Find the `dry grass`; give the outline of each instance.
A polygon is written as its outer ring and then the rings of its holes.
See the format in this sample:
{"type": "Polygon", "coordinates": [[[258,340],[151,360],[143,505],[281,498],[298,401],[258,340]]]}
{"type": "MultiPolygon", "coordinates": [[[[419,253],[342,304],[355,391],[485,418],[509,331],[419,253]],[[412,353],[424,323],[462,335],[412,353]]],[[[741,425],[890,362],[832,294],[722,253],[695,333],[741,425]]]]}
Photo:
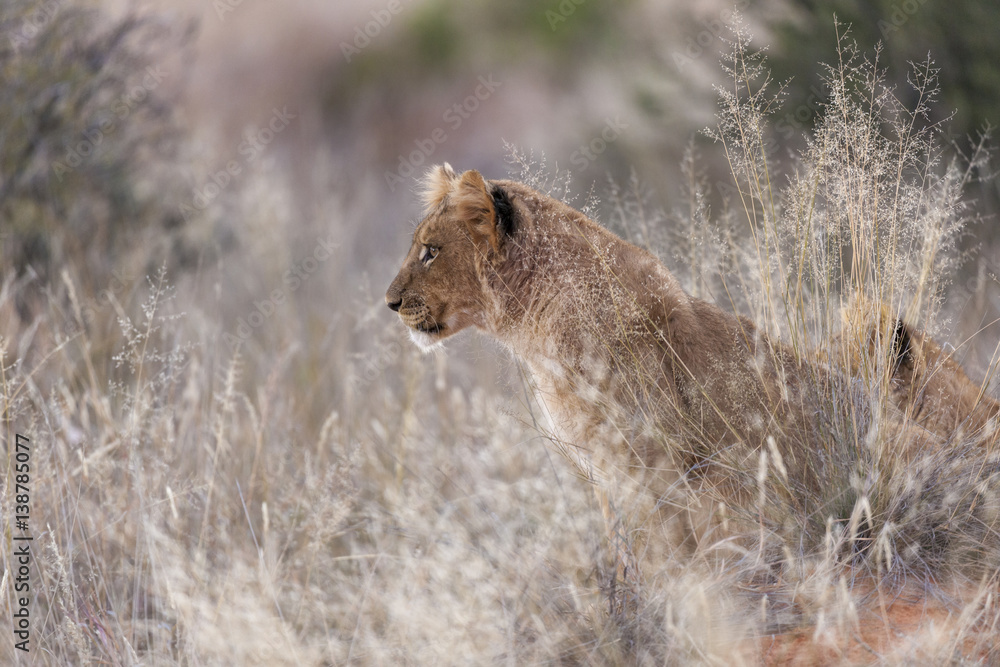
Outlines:
{"type": "MultiPolygon", "coordinates": [[[[515,364],[493,373],[497,358],[457,344],[448,359],[416,353],[380,303],[390,264],[374,267],[371,285],[339,267],[358,231],[337,197],[318,203],[321,221],[290,204],[296,190],[279,168],[260,165],[235,190],[227,212],[247,221],[241,245],[187,272],[95,286],[86,262],[71,262],[48,280],[4,268],[0,290],[0,392],[8,467],[0,498],[4,564],[12,559],[12,445],[16,432],[31,438],[32,652],[21,654],[8,634],[0,643],[0,661],[9,664],[548,664],[745,664],[816,661],[896,664],[987,663],[997,660],[997,506],[996,459],[950,454],[924,461],[900,478],[881,454],[833,463],[834,477],[850,493],[839,513],[791,522],[774,466],[744,471],[759,502],[726,511],[761,528],[695,553],[648,547],[640,607],[628,617],[608,613],[607,588],[612,575],[600,512],[589,489],[547,440],[515,364]],[[300,287],[288,290],[283,275],[313,253],[331,224],[341,245],[300,287]],[[239,346],[225,342],[259,299],[277,288],[287,297],[239,346]],[[906,549],[930,530],[932,539],[914,554],[906,549]]],[[[705,227],[710,217],[692,175],[689,259],[701,291],[752,315],[772,333],[801,350],[821,348],[840,327],[840,302],[859,291],[933,329],[963,215],[959,191],[970,173],[941,162],[931,129],[879,88],[877,67],[849,59],[831,70],[832,104],[784,189],[767,157],[766,96],[742,46],[732,65],[736,91],[724,94],[720,138],[732,162],[740,197],[711,234],[705,227]],[[748,223],[754,245],[741,254],[740,228],[748,223]]],[[[655,243],[659,221],[622,192],[619,216],[655,243]]],[[[147,248],[114,258],[119,266],[144,266],[161,259],[147,248]]],[[[877,416],[884,399],[883,372],[863,385],[877,416]]],[[[0,584],[3,609],[15,609],[13,583],[7,575],[0,584]]],[[[856,405],[830,405],[849,418],[856,405]]],[[[634,529],[656,533],[655,521],[634,529]]]]}

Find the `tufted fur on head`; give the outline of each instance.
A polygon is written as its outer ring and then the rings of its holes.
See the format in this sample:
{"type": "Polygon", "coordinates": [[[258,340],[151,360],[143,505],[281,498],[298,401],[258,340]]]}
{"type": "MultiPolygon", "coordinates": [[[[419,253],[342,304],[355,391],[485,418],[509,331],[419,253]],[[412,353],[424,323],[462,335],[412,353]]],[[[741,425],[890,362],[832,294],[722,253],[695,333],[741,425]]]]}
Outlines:
{"type": "Polygon", "coordinates": [[[448,162],[434,166],[423,179],[421,198],[424,205],[424,214],[426,215],[439,206],[444,199],[452,192],[458,176],[448,162]]]}
{"type": "Polygon", "coordinates": [[[474,240],[486,243],[492,251],[499,251],[502,241],[502,235],[513,233],[513,217],[509,198],[503,189],[495,185],[489,185],[478,171],[470,170],[458,175],[449,163],[433,167],[424,179],[422,197],[426,216],[441,205],[446,199],[454,206],[458,218],[467,223],[474,240]]]}

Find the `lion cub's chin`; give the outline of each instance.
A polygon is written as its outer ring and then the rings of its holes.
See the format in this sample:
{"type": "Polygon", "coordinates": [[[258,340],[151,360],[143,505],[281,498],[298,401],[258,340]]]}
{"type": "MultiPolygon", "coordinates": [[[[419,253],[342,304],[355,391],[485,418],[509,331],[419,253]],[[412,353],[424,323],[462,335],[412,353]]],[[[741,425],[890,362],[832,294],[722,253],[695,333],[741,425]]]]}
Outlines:
{"type": "Polygon", "coordinates": [[[427,353],[433,350],[443,347],[443,338],[438,337],[431,334],[413,329],[409,329],[409,335],[412,341],[419,347],[422,352],[427,353]]]}

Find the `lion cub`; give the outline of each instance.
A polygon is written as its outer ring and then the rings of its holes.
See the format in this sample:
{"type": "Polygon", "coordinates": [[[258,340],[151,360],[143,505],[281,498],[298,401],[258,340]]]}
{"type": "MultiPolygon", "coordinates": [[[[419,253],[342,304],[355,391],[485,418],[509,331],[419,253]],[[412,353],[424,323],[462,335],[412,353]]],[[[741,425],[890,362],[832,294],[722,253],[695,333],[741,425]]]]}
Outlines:
{"type": "Polygon", "coordinates": [[[789,474],[802,484],[813,484],[804,450],[818,433],[813,415],[832,378],[824,368],[808,364],[762,334],[752,322],[685,293],[673,275],[652,254],[625,241],[567,205],[514,181],[486,181],[476,170],[458,174],[446,165],[433,168],[425,184],[425,217],[415,230],[412,246],[386,294],[386,301],[409,328],[412,339],[425,350],[471,325],[493,336],[526,363],[536,382],[538,396],[551,413],[560,441],[585,450],[597,469],[624,464],[629,475],[647,478],[693,471],[701,478],[711,478],[733,456],[751,456],[764,445],[776,450],[789,474]]]}
{"type": "MultiPolygon", "coordinates": [[[[600,487],[639,489],[661,507],[686,507],[681,489],[710,490],[727,502],[744,502],[753,496],[764,467],[780,481],[768,492],[786,495],[806,520],[825,521],[829,508],[824,493],[838,473],[831,469],[867,445],[871,422],[867,400],[843,374],[796,356],[791,349],[767,337],[750,321],[685,293],[673,275],[650,253],[628,243],[569,206],[515,181],[484,179],[477,170],[456,174],[448,164],[433,168],[425,181],[425,213],[401,268],[386,293],[386,305],[398,313],[416,343],[426,350],[464,329],[474,327],[494,337],[525,362],[554,427],[554,439],[600,487]]],[[[908,340],[921,342],[899,366],[901,382],[915,381],[937,348],[910,332],[908,340]]],[[[900,447],[925,448],[925,437],[898,437],[900,447]]],[[[606,519],[615,520],[606,496],[600,495],[606,519]]]]}

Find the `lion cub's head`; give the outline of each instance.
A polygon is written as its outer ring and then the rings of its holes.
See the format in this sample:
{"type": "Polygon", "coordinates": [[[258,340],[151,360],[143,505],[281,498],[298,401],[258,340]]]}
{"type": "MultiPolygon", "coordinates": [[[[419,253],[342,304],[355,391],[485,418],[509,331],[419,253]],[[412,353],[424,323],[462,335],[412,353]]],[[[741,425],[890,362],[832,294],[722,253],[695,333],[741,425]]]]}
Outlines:
{"type": "Polygon", "coordinates": [[[467,171],[459,176],[446,164],[432,169],[424,183],[425,216],[415,230],[411,247],[400,270],[388,289],[385,297],[388,307],[398,313],[415,343],[425,350],[432,348],[446,338],[472,325],[482,326],[485,304],[483,269],[501,250],[505,234],[497,209],[510,205],[506,194],[498,184],[488,184],[477,171],[467,171]]]}

